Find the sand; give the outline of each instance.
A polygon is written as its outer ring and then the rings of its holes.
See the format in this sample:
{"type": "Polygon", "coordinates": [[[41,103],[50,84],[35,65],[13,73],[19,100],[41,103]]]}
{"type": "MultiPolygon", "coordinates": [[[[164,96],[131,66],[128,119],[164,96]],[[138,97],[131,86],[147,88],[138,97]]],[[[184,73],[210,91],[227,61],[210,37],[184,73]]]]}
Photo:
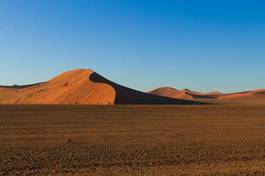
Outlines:
{"type": "Polygon", "coordinates": [[[227,104],[250,104],[265,105],[265,90],[263,89],[257,89],[259,90],[248,91],[236,93],[228,94],[226,94],[218,98],[218,102],[220,103],[227,104]]]}
{"type": "Polygon", "coordinates": [[[265,105],[265,89],[257,89],[257,90],[226,94],[219,92],[204,93],[193,91],[188,89],[180,90],[168,87],[162,87],[146,93],[129,88],[110,81],[97,73],[89,69],[77,69],[75,70],[67,71],[48,81],[29,85],[17,86],[19,85],[11,86],[0,86],[0,104],[85,104],[94,105],[98,104],[102,105],[115,104],[201,104],[205,103],[220,104],[260,104],[265,105]]]}
{"type": "Polygon", "coordinates": [[[152,91],[149,92],[152,94],[168,97],[175,98],[181,98],[185,99],[190,100],[205,102],[215,104],[248,104],[261,105],[265,105],[265,89],[260,89],[248,91],[232,93],[225,94],[220,92],[214,92],[204,93],[188,90],[190,89],[178,90],[173,88],[167,87],[162,87],[156,89],[152,91]]]}
{"type": "Polygon", "coordinates": [[[191,99],[192,99],[192,96],[188,94],[187,93],[185,90],[179,90],[169,87],[162,87],[151,91],[149,92],[152,94],[168,97],[175,98],[191,99]]]}
{"type": "Polygon", "coordinates": [[[189,90],[189,89],[180,90],[168,87],[161,87],[149,92],[152,94],[169,97],[174,98],[181,98],[189,100],[196,100],[201,101],[199,100],[215,99],[222,95],[222,93],[218,92],[203,93],[189,90]]]}
{"type": "Polygon", "coordinates": [[[2,105],[0,109],[0,175],[41,175],[45,176],[50,175],[101,176],[105,175],[110,176],[230,176],[265,176],[265,127],[265,106],[228,105],[206,106],[167,106],[163,105],[127,106],[108,106],[56,105],[39,106],[2,105]]]}
{"type": "Polygon", "coordinates": [[[113,104],[115,97],[115,91],[112,87],[107,84],[101,83],[95,83],[89,80],[89,76],[94,72],[87,69],[79,69],[77,70],[69,71],[62,74],[49,81],[36,85],[24,88],[4,88],[0,89],[1,101],[2,104],[113,104]]]}
{"type": "Polygon", "coordinates": [[[0,86],[0,104],[93,104],[99,104],[103,105],[112,104],[202,104],[201,102],[197,102],[188,100],[179,99],[163,97],[142,92],[131,89],[117,84],[107,79],[93,71],[89,69],[75,69],[77,70],[68,71],[48,81],[37,84],[21,86],[0,86]]]}

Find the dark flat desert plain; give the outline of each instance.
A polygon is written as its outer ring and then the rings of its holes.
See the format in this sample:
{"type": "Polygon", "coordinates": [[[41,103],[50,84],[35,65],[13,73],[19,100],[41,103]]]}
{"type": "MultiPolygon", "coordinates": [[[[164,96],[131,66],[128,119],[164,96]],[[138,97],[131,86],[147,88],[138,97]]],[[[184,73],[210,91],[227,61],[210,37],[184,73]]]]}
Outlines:
{"type": "Polygon", "coordinates": [[[192,106],[162,105],[143,105],[139,106],[131,105],[101,106],[65,105],[1,105],[0,110],[0,175],[160,175],[201,175],[265,175],[265,105],[197,105],[192,106]]]}
{"type": "Polygon", "coordinates": [[[230,176],[265,175],[265,89],[226,94],[219,92],[202,93],[186,89],[182,90],[166,87],[159,88],[146,93],[125,87],[109,80],[89,69],[79,69],[66,72],[48,81],[29,85],[0,86],[0,175],[90,175],[95,176],[99,175],[120,176],[149,175],[166,176],[170,175],[195,176],[230,176]]]}

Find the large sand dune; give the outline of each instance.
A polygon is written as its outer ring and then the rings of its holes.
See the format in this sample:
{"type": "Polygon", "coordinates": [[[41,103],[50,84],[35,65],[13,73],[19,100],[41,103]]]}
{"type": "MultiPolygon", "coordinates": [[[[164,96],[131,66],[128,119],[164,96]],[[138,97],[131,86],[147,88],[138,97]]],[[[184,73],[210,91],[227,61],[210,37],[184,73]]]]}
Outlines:
{"type": "Polygon", "coordinates": [[[21,86],[0,86],[0,104],[202,104],[198,102],[188,100],[171,98],[159,96],[138,91],[119,85],[110,81],[93,71],[88,69],[79,69],[66,72],[54,78],[49,81],[36,84],[21,86]]]}

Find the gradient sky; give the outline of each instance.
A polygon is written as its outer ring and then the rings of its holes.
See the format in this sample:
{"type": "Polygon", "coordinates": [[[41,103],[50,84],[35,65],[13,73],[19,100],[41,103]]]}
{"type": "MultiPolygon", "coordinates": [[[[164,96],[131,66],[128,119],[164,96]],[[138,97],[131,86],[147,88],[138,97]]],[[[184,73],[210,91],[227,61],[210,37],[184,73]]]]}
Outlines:
{"type": "Polygon", "coordinates": [[[90,68],[94,70],[115,82],[137,89],[145,91],[161,86],[170,86],[180,89],[187,88],[200,91],[209,91],[216,90],[229,92],[260,88],[265,88],[265,2],[257,0],[141,0],[0,0],[0,85],[33,83],[49,79],[66,70],[77,68],[90,68]]]}

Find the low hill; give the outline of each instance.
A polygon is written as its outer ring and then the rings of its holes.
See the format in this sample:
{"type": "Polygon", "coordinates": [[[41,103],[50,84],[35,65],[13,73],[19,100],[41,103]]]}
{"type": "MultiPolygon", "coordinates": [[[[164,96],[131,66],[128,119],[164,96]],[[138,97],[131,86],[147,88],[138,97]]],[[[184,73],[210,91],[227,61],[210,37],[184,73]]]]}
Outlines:
{"type": "Polygon", "coordinates": [[[261,105],[265,105],[265,89],[261,89],[249,91],[240,92],[224,94],[220,92],[201,93],[199,92],[192,91],[188,89],[180,90],[168,87],[162,87],[154,90],[150,91],[151,94],[168,97],[173,98],[180,98],[184,99],[189,100],[204,102],[219,104],[250,104],[261,105]]]}
{"type": "Polygon", "coordinates": [[[260,90],[255,90],[242,92],[227,94],[222,95],[224,96],[219,97],[218,101],[219,103],[228,104],[252,104],[261,105],[265,105],[265,89],[258,89],[260,90]]]}
{"type": "Polygon", "coordinates": [[[192,91],[188,89],[180,90],[169,87],[163,87],[150,91],[149,93],[156,95],[168,97],[173,98],[180,98],[190,100],[207,100],[216,99],[222,95],[222,93],[216,92],[207,93],[203,93],[192,91]]]}

